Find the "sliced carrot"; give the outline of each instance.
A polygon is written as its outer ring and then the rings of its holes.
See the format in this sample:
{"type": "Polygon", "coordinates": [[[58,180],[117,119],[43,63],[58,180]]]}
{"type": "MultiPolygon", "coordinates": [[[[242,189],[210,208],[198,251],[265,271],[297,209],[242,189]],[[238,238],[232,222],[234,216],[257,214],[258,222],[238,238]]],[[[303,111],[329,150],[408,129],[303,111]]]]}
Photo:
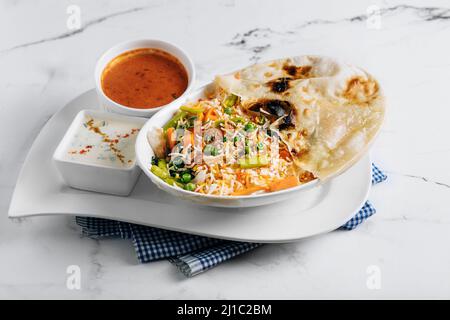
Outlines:
{"type": "Polygon", "coordinates": [[[172,150],[176,144],[176,140],[175,131],[174,133],[175,129],[173,127],[171,127],[166,130],[167,138],[170,150],[172,150]]]}
{"type": "Polygon", "coordinates": [[[275,181],[269,184],[269,188],[271,192],[277,191],[293,187],[299,185],[299,181],[298,181],[297,177],[293,176],[288,176],[288,177],[281,179],[275,181]]]}
{"type": "Polygon", "coordinates": [[[235,192],[230,195],[236,196],[249,195],[255,192],[259,191],[266,190],[266,187],[264,186],[251,186],[239,191],[237,191],[235,192]]]}
{"type": "Polygon", "coordinates": [[[183,144],[184,148],[186,148],[190,145],[193,146],[194,144],[194,138],[193,133],[189,131],[185,131],[183,138],[183,144]]]}
{"type": "Polygon", "coordinates": [[[201,122],[203,122],[204,117],[204,113],[202,112],[203,113],[199,113],[197,117],[197,120],[201,122]]]}
{"type": "Polygon", "coordinates": [[[205,115],[204,121],[213,120],[213,121],[218,119],[216,112],[214,108],[209,108],[211,109],[208,109],[205,115]]]}
{"type": "Polygon", "coordinates": [[[252,178],[248,175],[246,175],[245,178],[245,184],[246,186],[250,186],[250,178],[252,178]]]}

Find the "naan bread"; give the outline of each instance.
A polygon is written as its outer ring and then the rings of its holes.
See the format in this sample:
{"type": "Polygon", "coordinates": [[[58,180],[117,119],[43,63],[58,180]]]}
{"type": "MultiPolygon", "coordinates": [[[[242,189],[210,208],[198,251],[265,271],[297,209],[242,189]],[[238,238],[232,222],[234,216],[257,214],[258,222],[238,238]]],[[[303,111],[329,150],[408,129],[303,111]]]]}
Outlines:
{"type": "Polygon", "coordinates": [[[361,69],[327,57],[315,56],[299,56],[256,64],[230,74],[216,77],[216,86],[227,93],[232,93],[240,97],[243,106],[251,112],[269,112],[279,119],[272,123],[272,127],[278,130],[281,139],[285,142],[292,154],[295,162],[300,168],[311,172],[321,180],[346,169],[364,154],[380,129],[384,116],[385,102],[377,81],[369,74],[361,69]]]}

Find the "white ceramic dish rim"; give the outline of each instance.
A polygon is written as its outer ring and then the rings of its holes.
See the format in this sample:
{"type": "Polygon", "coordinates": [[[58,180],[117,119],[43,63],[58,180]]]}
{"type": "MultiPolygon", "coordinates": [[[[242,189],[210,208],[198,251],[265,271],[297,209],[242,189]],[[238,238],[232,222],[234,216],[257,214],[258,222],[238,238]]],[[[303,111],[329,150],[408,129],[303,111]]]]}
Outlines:
{"type": "MultiPolygon", "coordinates": [[[[157,122],[159,118],[168,113],[176,112],[182,104],[189,100],[189,98],[201,94],[211,83],[204,85],[192,92],[182,101],[166,107],[165,109],[158,112],[151,118],[147,122],[140,131],[136,140],[136,159],[138,164],[147,176],[152,180],[162,180],[151,172],[139,151],[140,150],[139,145],[146,143],[152,152],[153,151],[147,139],[147,132],[152,127],[157,127],[154,122],[157,122]]],[[[227,199],[225,200],[234,199],[238,200],[241,199],[253,199],[284,194],[295,192],[311,188],[320,185],[321,181],[316,179],[295,187],[273,192],[260,193],[251,195],[238,196],[224,195],[213,195],[203,194],[191,191],[185,190],[184,189],[166,184],[168,188],[182,193],[188,195],[193,195],[207,199],[227,199]]]]}
{"type": "Polygon", "coordinates": [[[102,97],[117,108],[127,112],[132,112],[138,116],[144,117],[157,112],[163,108],[184,98],[189,94],[193,87],[196,77],[195,65],[194,65],[193,61],[186,51],[176,44],[163,40],[154,38],[152,39],[138,39],[123,41],[111,47],[103,53],[97,61],[94,74],[97,91],[102,97]],[[170,47],[181,53],[182,58],[188,62],[187,65],[181,61],[180,56],[169,52],[169,53],[177,58],[183,65],[187,72],[189,78],[188,81],[188,85],[185,91],[176,99],[167,104],[154,108],[142,109],[125,106],[109,98],[103,91],[101,84],[101,76],[106,65],[115,58],[121,54],[131,50],[142,48],[147,48],[144,46],[134,45],[137,43],[144,43],[142,42],[155,43],[148,45],[148,48],[153,48],[160,49],[156,46],[165,46],[170,47]],[[129,47],[128,49],[122,50],[111,58],[106,59],[117,47],[129,47]],[[108,62],[104,63],[105,58],[108,62]]]}
{"type": "Polygon", "coordinates": [[[112,118],[117,118],[122,119],[128,122],[136,122],[144,125],[146,121],[145,118],[129,116],[113,113],[101,110],[84,109],[79,111],[68,128],[63,137],[60,141],[52,156],[52,160],[57,162],[68,163],[100,168],[110,169],[116,171],[131,171],[135,169],[137,165],[136,156],[134,162],[131,166],[123,168],[105,165],[79,161],[71,160],[62,158],[60,155],[79,124],[83,116],[91,114],[101,118],[102,116],[112,118]]]}

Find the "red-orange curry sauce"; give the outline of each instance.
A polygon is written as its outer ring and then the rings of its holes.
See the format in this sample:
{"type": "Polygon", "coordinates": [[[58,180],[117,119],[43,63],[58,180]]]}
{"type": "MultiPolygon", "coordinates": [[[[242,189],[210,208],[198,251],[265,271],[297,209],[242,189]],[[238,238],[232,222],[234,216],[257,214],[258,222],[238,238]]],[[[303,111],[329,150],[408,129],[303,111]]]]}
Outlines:
{"type": "Polygon", "coordinates": [[[112,60],[105,68],[102,74],[101,81],[103,92],[112,100],[122,105],[133,108],[145,109],[158,107],[169,103],[179,97],[186,90],[188,83],[188,76],[184,67],[178,59],[166,52],[157,49],[149,48],[143,48],[125,52],[112,60]]]}

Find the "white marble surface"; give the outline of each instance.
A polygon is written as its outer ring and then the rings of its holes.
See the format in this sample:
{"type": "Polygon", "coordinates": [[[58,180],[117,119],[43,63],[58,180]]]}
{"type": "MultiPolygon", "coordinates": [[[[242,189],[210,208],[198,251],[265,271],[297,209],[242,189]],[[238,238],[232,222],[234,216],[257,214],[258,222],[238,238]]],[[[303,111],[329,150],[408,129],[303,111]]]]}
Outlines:
{"type": "Polygon", "coordinates": [[[450,3],[446,1],[267,1],[220,0],[216,1],[114,1],[110,0],[36,1],[2,0],[0,6],[0,185],[0,298],[317,298],[450,298],[450,212],[447,201],[450,195],[450,128],[449,93],[450,55],[450,3]],[[177,42],[193,56],[198,72],[198,84],[211,79],[213,75],[257,61],[294,54],[313,53],[335,56],[365,67],[379,78],[389,98],[387,122],[373,150],[374,160],[390,174],[388,182],[374,187],[370,198],[379,211],[374,217],[352,232],[335,232],[291,244],[265,246],[191,279],[186,279],[166,260],[139,266],[130,243],[120,240],[96,241],[81,237],[73,222],[63,217],[41,217],[12,221],[7,218],[8,207],[18,173],[35,136],[52,114],[77,95],[93,87],[93,70],[97,57],[106,49],[122,39],[156,37],[177,42]],[[82,290],[67,290],[66,285],[67,265],[80,265],[82,290]],[[71,32],[66,26],[67,6],[77,4],[81,10],[82,28],[71,32]],[[381,288],[373,290],[366,285],[368,267],[373,265],[380,269],[381,288]],[[366,10],[371,4],[381,7],[381,24],[378,30],[366,17],[366,10]]]}

